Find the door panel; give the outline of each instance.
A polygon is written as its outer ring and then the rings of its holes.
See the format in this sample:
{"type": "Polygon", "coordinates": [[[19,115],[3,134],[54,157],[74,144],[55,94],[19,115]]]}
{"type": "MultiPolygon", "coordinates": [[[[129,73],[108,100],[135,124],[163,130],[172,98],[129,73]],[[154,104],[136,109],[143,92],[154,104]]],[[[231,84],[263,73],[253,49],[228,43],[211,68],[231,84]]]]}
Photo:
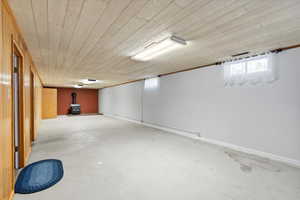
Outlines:
{"type": "Polygon", "coordinates": [[[52,118],[56,118],[57,116],[57,89],[47,88],[43,88],[42,93],[42,118],[45,119],[52,118]]]}

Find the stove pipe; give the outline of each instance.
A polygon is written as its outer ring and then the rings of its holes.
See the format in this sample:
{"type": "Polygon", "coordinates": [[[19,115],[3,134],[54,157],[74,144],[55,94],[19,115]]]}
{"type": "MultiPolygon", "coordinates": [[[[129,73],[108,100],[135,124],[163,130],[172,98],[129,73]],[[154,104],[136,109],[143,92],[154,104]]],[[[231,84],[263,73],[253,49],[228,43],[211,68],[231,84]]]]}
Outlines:
{"type": "Polygon", "coordinates": [[[77,95],[74,91],[71,95],[72,97],[72,104],[76,104],[76,99],[77,95]]]}

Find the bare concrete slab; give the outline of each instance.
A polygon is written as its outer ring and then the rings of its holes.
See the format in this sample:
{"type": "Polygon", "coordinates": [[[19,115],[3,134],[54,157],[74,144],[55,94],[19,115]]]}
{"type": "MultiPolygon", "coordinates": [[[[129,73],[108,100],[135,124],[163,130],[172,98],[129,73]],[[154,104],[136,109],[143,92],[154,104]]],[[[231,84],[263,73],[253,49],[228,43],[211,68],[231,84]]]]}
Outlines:
{"type": "Polygon", "coordinates": [[[129,122],[113,119],[103,116],[80,116],[76,117],[64,117],[51,120],[44,120],[40,129],[38,140],[34,146],[30,162],[51,158],[63,160],[65,175],[62,181],[50,189],[30,195],[15,195],[15,200],[60,200],[64,199],[81,200],[202,200],[300,200],[300,169],[259,157],[238,152],[205,143],[129,122]]]}

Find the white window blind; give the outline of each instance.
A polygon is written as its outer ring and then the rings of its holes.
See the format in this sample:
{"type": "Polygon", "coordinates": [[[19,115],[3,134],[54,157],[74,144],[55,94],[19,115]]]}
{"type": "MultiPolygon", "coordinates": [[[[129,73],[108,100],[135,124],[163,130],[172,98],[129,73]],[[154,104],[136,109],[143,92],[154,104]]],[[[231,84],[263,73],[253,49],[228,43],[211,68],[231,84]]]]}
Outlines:
{"type": "Polygon", "coordinates": [[[274,54],[268,54],[249,58],[230,62],[227,62],[223,65],[224,69],[224,78],[226,86],[234,86],[248,84],[261,84],[273,82],[277,79],[277,74],[274,63],[274,54]]]}
{"type": "Polygon", "coordinates": [[[144,88],[147,89],[154,89],[158,87],[159,83],[159,78],[157,77],[153,78],[147,79],[146,78],[144,88]]]}

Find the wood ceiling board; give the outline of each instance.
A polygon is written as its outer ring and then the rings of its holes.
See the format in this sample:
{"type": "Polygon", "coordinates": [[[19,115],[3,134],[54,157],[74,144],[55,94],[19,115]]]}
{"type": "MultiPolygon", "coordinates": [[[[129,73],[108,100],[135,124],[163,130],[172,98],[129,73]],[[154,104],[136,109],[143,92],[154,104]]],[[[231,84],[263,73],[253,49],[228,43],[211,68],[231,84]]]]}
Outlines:
{"type": "MultiPolygon", "coordinates": [[[[54,74],[58,72],[57,69],[57,57],[58,59],[60,49],[62,34],[64,34],[64,27],[66,20],[66,9],[67,11],[69,5],[69,1],[67,0],[61,0],[60,5],[61,6],[57,6],[56,2],[52,0],[48,1],[48,9],[51,11],[51,10],[55,10],[56,12],[48,12],[48,26],[49,32],[52,34],[49,34],[49,49],[51,49],[48,56],[49,58],[48,68],[48,72],[44,72],[54,74]]],[[[55,77],[53,75],[50,80],[51,81],[55,81],[55,77]]]]}
{"type": "MultiPolygon", "coordinates": [[[[63,25],[63,30],[61,35],[60,38],[59,46],[56,58],[55,74],[59,73],[63,74],[65,70],[64,65],[67,59],[70,59],[67,57],[69,50],[69,48],[71,44],[77,26],[78,26],[86,0],[68,0],[67,9],[65,9],[65,15],[63,25]]],[[[54,77],[61,80],[64,77],[59,76],[54,77]]],[[[57,2],[55,3],[58,5],[61,3],[57,2]]]]}
{"type": "MultiPolygon", "coordinates": [[[[98,53],[98,49],[102,49],[103,47],[103,43],[110,41],[114,35],[118,33],[123,27],[127,26],[127,25],[132,18],[135,17],[137,12],[144,7],[149,0],[135,0],[130,3],[130,4],[120,15],[115,23],[113,23],[105,33],[99,40],[98,42],[94,47],[95,51],[92,51],[90,56],[88,57],[90,58],[95,57],[97,58],[98,53]]],[[[140,20],[142,20],[141,17],[140,20]]]]}
{"type": "MultiPolygon", "coordinates": [[[[72,35],[72,39],[69,46],[65,61],[62,66],[73,66],[82,48],[89,38],[89,36],[93,31],[101,19],[105,9],[108,5],[108,2],[104,2],[97,0],[86,0],[83,7],[82,13],[75,30],[74,29],[74,34],[72,35]]],[[[66,72],[71,71],[73,70],[67,70],[66,72]]]]}
{"type": "Polygon", "coordinates": [[[124,0],[120,1],[116,0],[112,0],[108,5],[104,11],[104,12],[101,18],[96,25],[93,32],[92,31],[89,35],[88,39],[85,44],[81,49],[78,55],[78,59],[79,58],[77,62],[80,63],[81,58],[83,58],[90,54],[93,50],[93,48],[107,30],[112,24],[116,22],[119,16],[129,5],[131,1],[129,0],[124,0]]]}
{"type": "MultiPolygon", "coordinates": [[[[31,1],[29,0],[25,0],[23,1],[18,1],[15,8],[16,12],[14,12],[15,15],[18,20],[18,24],[22,27],[26,26],[27,28],[26,29],[22,29],[24,39],[27,41],[30,41],[30,43],[26,43],[28,47],[30,50],[31,55],[35,58],[35,63],[42,63],[41,58],[42,60],[42,56],[40,52],[39,41],[37,37],[36,38],[37,33],[35,28],[33,12],[32,13],[31,1]]],[[[16,0],[12,0],[10,1],[14,1],[16,0]]]]}
{"type": "Polygon", "coordinates": [[[155,0],[31,0],[17,1],[11,0],[9,2],[15,14],[24,36],[42,79],[46,85],[71,86],[84,78],[93,78],[106,80],[105,82],[90,87],[100,87],[155,75],[207,64],[228,58],[231,55],[244,51],[259,52],[297,44],[300,40],[300,16],[299,12],[300,4],[299,0],[267,0],[263,1],[257,0],[155,0]],[[130,56],[138,52],[148,44],[163,39],[172,33],[191,41],[186,48],[166,54],[146,62],[141,62],[130,60],[130,56]]]}
{"type": "Polygon", "coordinates": [[[44,68],[46,73],[49,72],[49,68],[48,64],[49,60],[48,56],[50,51],[49,48],[49,39],[48,18],[48,1],[46,0],[42,0],[33,2],[32,0],[31,0],[30,5],[31,3],[31,8],[33,16],[33,22],[35,26],[35,30],[36,37],[38,40],[39,47],[41,58],[39,65],[40,66],[44,68]]]}

